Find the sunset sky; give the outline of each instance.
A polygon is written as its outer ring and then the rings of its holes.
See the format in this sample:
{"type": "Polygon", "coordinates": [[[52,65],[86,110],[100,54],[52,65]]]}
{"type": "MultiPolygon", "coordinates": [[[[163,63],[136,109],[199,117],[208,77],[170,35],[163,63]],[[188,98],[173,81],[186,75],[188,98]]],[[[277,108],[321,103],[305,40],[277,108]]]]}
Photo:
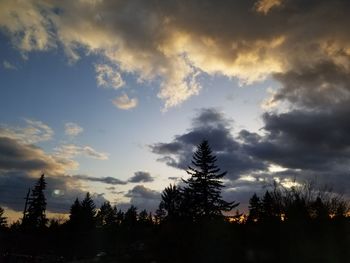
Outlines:
{"type": "Polygon", "coordinates": [[[337,192],[350,197],[350,31],[349,0],[237,0],[233,1],[195,0],[186,1],[172,0],[76,0],[0,0],[0,204],[12,218],[22,211],[26,193],[44,171],[47,179],[48,213],[66,213],[76,196],[81,197],[89,190],[98,205],[106,199],[121,208],[134,204],[140,209],[146,208],[152,210],[157,207],[162,189],[170,183],[180,182],[190,161],[195,146],[205,137],[219,158],[218,165],[227,172],[223,197],[241,202],[240,210],[244,208],[253,192],[260,192],[275,179],[286,187],[311,180],[331,187],[337,192]]]}

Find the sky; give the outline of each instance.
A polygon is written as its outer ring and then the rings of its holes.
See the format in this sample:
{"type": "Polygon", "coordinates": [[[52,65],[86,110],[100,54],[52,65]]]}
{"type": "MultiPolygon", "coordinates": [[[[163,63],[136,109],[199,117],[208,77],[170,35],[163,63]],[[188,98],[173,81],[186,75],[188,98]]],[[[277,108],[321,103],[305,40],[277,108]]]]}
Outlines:
{"type": "Polygon", "coordinates": [[[47,184],[48,213],[56,216],[67,212],[76,197],[82,198],[88,190],[98,205],[107,200],[124,209],[132,204],[141,209],[153,210],[157,207],[162,189],[171,183],[178,183],[187,176],[185,169],[190,164],[192,153],[201,140],[208,139],[222,170],[227,171],[223,193],[224,199],[239,201],[243,210],[253,192],[261,192],[275,180],[287,187],[312,181],[345,196],[349,196],[350,125],[348,119],[350,111],[350,63],[349,2],[344,0],[327,1],[323,0],[237,0],[233,1],[195,0],[188,1],[94,0],[65,1],[45,0],[0,0],[0,206],[5,208],[10,219],[20,216],[28,188],[33,186],[42,173],[46,174],[47,184]]]}

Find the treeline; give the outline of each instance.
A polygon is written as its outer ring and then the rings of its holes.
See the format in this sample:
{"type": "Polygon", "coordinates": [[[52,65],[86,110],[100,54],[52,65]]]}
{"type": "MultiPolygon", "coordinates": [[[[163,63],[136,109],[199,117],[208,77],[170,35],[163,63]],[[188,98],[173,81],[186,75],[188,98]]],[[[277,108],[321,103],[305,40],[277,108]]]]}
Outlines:
{"type": "Polygon", "coordinates": [[[328,190],[317,190],[309,184],[287,188],[277,184],[260,196],[254,193],[249,201],[249,214],[245,215],[232,211],[240,205],[233,201],[225,201],[220,194],[224,186],[222,180],[226,173],[220,171],[216,164],[217,159],[210,149],[208,142],[204,140],[197,148],[187,172],[190,178],[177,185],[170,185],[164,189],[158,209],[154,213],[145,210],[139,211],[133,205],[124,212],[106,201],[98,209],[89,193],[81,200],[77,198],[71,206],[68,220],[52,219],[48,220],[46,216],[45,176],[42,175],[27,197],[22,219],[8,226],[4,214],[4,210],[0,207],[0,262],[76,262],[80,260],[86,262],[245,262],[347,262],[350,257],[350,235],[349,204],[346,200],[328,190]]]}

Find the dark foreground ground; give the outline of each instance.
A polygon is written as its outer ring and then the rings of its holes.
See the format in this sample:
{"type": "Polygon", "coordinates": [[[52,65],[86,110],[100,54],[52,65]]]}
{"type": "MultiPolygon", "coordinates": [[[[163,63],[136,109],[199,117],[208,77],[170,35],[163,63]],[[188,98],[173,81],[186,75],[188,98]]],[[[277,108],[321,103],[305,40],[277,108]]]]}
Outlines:
{"type": "Polygon", "coordinates": [[[340,221],[320,222],[284,222],[264,224],[236,224],[223,222],[219,223],[204,223],[195,225],[176,223],[152,226],[120,227],[87,231],[78,231],[63,227],[33,232],[20,230],[5,230],[0,232],[0,262],[109,262],[162,262],[166,263],[177,262],[229,262],[256,263],[260,262],[279,263],[297,262],[338,263],[350,262],[350,227],[349,218],[340,221]]]}

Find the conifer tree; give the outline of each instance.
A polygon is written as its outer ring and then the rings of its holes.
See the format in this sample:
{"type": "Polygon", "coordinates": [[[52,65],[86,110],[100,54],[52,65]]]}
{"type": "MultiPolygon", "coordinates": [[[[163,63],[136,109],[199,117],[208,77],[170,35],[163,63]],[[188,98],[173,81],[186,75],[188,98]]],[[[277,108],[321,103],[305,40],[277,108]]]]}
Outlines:
{"type": "Polygon", "coordinates": [[[149,217],[148,213],[146,209],[142,210],[139,214],[138,219],[138,223],[144,226],[148,225],[149,223],[149,217]]]}
{"type": "Polygon", "coordinates": [[[76,229],[79,225],[82,220],[82,209],[81,204],[78,198],[76,198],[76,199],[72,205],[70,209],[70,212],[68,224],[74,228],[76,229]]]}
{"type": "Polygon", "coordinates": [[[111,207],[113,206],[109,203],[111,202],[105,201],[101,206],[96,216],[97,224],[99,226],[103,226],[108,227],[116,224],[117,222],[117,210],[116,206],[111,207]]]}
{"type": "Polygon", "coordinates": [[[116,218],[117,225],[121,225],[124,220],[124,212],[121,210],[120,209],[117,213],[116,218]]]}
{"type": "Polygon", "coordinates": [[[221,191],[224,186],[221,180],[226,173],[227,172],[220,172],[220,168],[215,164],[217,160],[216,156],[213,155],[207,140],[203,140],[198,146],[197,149],[193,155],[192,166],[189,166],[187,172],[191,177],[187,180],[182,180],[186,185],[183,190],[184,194],[183,211],[190,211],[192,219],[196,220],[200,218],[204,218],[211,219],[223,216],[222,211],[229,211],[238,206],[238,204],[234,202],[227,202],[222,199],[221,195],[221,191]]]}
{"type": "Polygon", "coordinates": [[[166,216],[166,212],[164,208],[164,203],[165,202],[161,201],[158,208],[155,212],[155,223],[157,224],[161,224],[164,220],[166,216]]]}
{"type": "Polygon", "coordinates": [[[81,205],[82,222],[81,223],[83,228],[86,229],[91,229],[95,227],[96,222],[95,218],[96,214],[96,207],[93,201],[89,192],[87,192],[85,198],[82,200],[81,205]]]}
{"type": "Polygon", "coordinates": [[[46,199],[44,193],[44,192],[46,185],[44,174],[41,175],[41,176],[34,187],[31,192],[31,196],[29,200],[29,205],[28,209],[25,214],[24,218],[23,223],[26,227],[33,228],[38,228],[45,227],[47,220],[45,212],[46,210],[46,199]]]}
{"type": "Polygon", "coordinates": [[[137,222],[138,213],[137,212],[137,208],[135,206],[131,205],[131,207],[125,212],[124,217],[123,224],[124,224],[128,226],[135,226],[137,222]]]}
{"type": "Polygon", "coordinates": [[[250,198],[249,203],[249,209],[248,222],[258,222],[260,219],[261,221],[262,209],[262,204],[260,198],[254,192],[254,195],[250,198]]]}
{"type": "Polygon", "coordinates": [[[4,210],[1,206],[0,209],[0,229],[7,226],[7,219],[4,215],[4,210]]]}
{"type": "Polygon", "coordinates": [[[174,185],[170,184],[169,186],[164,189],[161,195],[162,203],[162,208],[167,211],[166,212],[166,216],[167,220],[173,220],[177,219],[180,215],[180,209],[182,200],[182,196],[180,191],[178,187],[174,184],[174,185]]]}

